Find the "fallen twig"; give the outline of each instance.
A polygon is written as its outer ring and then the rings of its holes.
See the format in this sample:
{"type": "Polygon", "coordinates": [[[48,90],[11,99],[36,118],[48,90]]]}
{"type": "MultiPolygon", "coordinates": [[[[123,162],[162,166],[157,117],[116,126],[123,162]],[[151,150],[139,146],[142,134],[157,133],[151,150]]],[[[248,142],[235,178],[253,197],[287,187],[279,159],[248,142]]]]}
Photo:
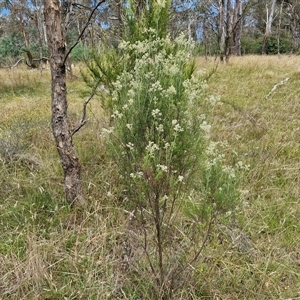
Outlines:
{"type": "Polygon", "coordinates": [[[273,87],[266,97],[265,97],[266,99],[269,98],[270,95],[280,86],[286,83],[290,78],[288,76],[287,78],[281,81],[275,85],[273,87]]]}

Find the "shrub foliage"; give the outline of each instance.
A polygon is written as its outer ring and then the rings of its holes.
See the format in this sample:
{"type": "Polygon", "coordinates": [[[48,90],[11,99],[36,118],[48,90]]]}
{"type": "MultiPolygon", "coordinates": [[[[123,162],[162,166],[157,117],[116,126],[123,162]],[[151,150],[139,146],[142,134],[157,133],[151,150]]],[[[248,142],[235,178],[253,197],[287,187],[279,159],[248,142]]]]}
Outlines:
{"type": "Polygon", "coordinates": [[[208,103],[215,104],[219,99],[212,97],[207,98],[205,92],[207,75],[203,71],[196,73],[192,56],[195,45],[183,36],[173,40],[167,35],[165,13],[167,9],[167,3],[162,1],[150,5],[138,19],[138,27],[131,25],[133,15],[129,13],[129,38],[120,42],[117,49],[109,48],[100,57],[94,56],[94,60],[88,64],[89,72],[84,77],[95,93],[102,84],[110,92],[104,97],[110,126],[103,130],[110,156],[118,172],[118,185],[122,193],[119,197],[127,210],[131,211],[135,226],[134,243],[137,253],[143,253],[138,260],[132,261],[131,274],[137,287],[148,277],[149,288],[138,296],[152,295],[150,299],[169,299],[175,296],[180,287],[192,278],[186,272],[191,264],[195,263],[203,249],[217,211],[222,212],[232,208],[236,196],[234,192],[235,176],[232,168],[223,166],[223,156],[209,142],[210,125],[206,121],[206,108],[208,103]],[[197,220],[196,225],[184,229],[180,223],[185,213],[187,218],[197,220]],[[201,230],[201,234],[195,235],[196,230],[201,230]],[[196,201],[196,197],[201,197],[201,201],[196,201]]]}

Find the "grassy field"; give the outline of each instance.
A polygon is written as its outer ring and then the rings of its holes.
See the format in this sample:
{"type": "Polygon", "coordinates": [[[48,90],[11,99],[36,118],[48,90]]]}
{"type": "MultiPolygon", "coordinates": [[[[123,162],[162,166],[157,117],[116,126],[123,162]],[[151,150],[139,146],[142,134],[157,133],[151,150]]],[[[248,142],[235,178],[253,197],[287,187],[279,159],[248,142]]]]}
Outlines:
{"type": "MultiPolygon", "coordinates": [[[[145,294],[141,298],[134,288],[147,290],[147,279],[133,282],[122,267],[126,241],[124,233],[128,225],[129,216],[127,211],[117,205],[113,186],[115,173],[107,159],[101,132],[106,120],[101,109],[100,99],[94,98],[88,109],[90,121],[73,139],[81,161],[85,191],[90,203],[86,212],[79,218],[69,209],[64,200],[61,168],[51,131],[50,117],[50,75],[48,69],[41,72],[24,69],[0,70],[0,162],[1,166],[0,183],[0,299],[152,299],[145,294]]],[[[300,299],[300,203],[300,56],[248,56],[237,58],[231,58],[228,64],[220,64],[208,81],[208,93],[221,97],[221,105],[217,105],[210,117],[213,125],[213,140],[218,141],[227,141],[231,150],[228,154],[232,162],[242,161],[250,166],[241,179],[240,202],[235,212],[235,222],[230,226],[220,223],[215,226],[205,250],[194,271],[193,280],[179,299],[275,299],[300,299]]],[[[70,121],[75,126],[81,115],[82,104],[89,93],[79,74],[79,67],[74,71],[78,78],[68,80],[68,93],[70,121]]],[[[199,69],[213,70],[217,63],[214,59],[198,58],[197,63],[199,69]]]]}

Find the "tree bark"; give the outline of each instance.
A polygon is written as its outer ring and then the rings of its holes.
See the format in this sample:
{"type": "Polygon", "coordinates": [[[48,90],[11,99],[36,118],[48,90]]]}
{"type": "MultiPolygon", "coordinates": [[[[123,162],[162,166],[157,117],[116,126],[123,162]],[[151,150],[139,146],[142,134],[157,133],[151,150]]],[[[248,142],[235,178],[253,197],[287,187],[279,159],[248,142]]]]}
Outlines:
{"type": "Polygon", "coordinates": [[[79,160],[72,142],[72,134],[69,129],[67,109],[68,105],[67,100],[65,54],[66,56],[66,51],[65,30],[62,26],[61,11],[58,0],[44,0],[44,16],[46,25],[47,39],[50,56],[50,60],[52,87],[52,129],[64,173],[64,185],[67,202],[72,205],[79,206],[83,206],[85,203],[81,179],[81,173],[79,160]]]}
{"type": "Polygon", "coordinates": [[[298,38],[299,26],[298,28],[299,24],[300,14],[299,15],[300,4],[299,0],[288,4],[288,8],[286,12],[286,16],[287,16],[290,23],[291,37],[291,49],[290,53],[294,53],[297,49],[298,45],[297,36],[298,38]]]}
{"type": "Polygon", "coordinates": [[[282,16],[282,12],[283,8],[284,0],[281,0],[279,14],[279,19],[277,27],[277,54],[280,55],[280,40],[281,28],[282,16]]]}
{"type": "Polygon", "coordinates": [[[218,43],[220,55],[220,61],[222,61],[224,60],[225,50],[225,40],[226,36],[225,23],[224,17],[225,13],[225,0],[219,0],[218,3],[218,8],[219,12],[218,19],[218,43]]]}
{"type": "Polygon", "coordinates": [[[232,54],[237,56],[241,56],[241,40],[242,20],[242,1],[240,0],[235,0],[234,16],[233,27],[233,41],[232,54]]]}
{"type": "Polygon", "coordinates": [[[228,62],[230,53],[232,29],[232,15],[231,0],[219,0],[218,5],[219,13],[218,36],[218,40],[220,55],[220,61],[224,61],[224,57],[227,63],[228,62]]]}
{"type": "Polygon", "coordinates": [[[272,0],[270,13],[268,15],[268,9],[267,12],[267,17],[265,33],[262,48],[262,54],[266,54],[266,48],[267,42],[271,34],[272,30],[271,31],[273,21],[275,8],[276,2],[276,0],[272,0]]]}
{"type": "Polygon", "coordinates": [[[231,53],[231,44],[232,26],[232,19],[231,4],[231,0],[227,0],[226,5],[226,20],[225,25],[226,25],[225,44],[225,57],[227,63],[229,61],[229,57],[231,53]]]}

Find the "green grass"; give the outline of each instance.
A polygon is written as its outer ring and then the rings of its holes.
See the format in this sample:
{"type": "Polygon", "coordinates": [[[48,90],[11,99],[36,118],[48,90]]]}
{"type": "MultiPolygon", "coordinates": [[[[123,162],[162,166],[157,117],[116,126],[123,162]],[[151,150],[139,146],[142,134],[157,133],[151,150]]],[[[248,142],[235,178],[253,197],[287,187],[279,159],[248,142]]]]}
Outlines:
{"type": "MultiPolygon", "coordinates": [[[[127,242],[134,248],[134,238],[128,234],[130,214],[117,204],[119,200],[115,198],[115,169],[107,163],[104,141],[100,137],[105,121],[98,98],[93,99],[88,109],[90,122],[74,136],[74,142],[82,163],[83,179],[86,193],[90,204],[83,216],[69,210],[65,202],[62,181],[62,174],[51,131],[50,92],[49,71],[42,72],[16,69],[11,71],[0,70],[0,106],[2,113],[0,124],[0,229],[0,299],[151,299],[151,278],[141,276],[143,270],[134,270],[135,261],[141,257],[137,250],[127,262],[125,252],[127,242]]],[[[216,106],[210,117],[213,124],[213,139],[217,141],[227,140],[229,144],[228,159],[233,162],[242,161],[250,166],[249,171],[241,173],[241,200],[234,214],[236,224],[229,222],[229,216],[224,216],[214,228],[202,256],[192,272],[192,280],[181,292],[177,299],[296,299],[300,297],[300,229],[299,225],[300,211],[299,201],[300,189],[300,84],[300,57],[292,56],[251,56],[231,59],[228,64],[220,64],[208,83],[208,93],[220,95],[223,104],[216,106]],[[274,86],[289,76],[289,81],[280,86],[266,98],[274,86]],[[249,248],[242,247],[242,238],[247,238],[249,248]]],[[[86,88],[80,78],[68,81],[68,94],[71,123],[75,125],[80,116],[86,88]]],[[[197,61],[199,68],[212,69],[215,63],[213,59],[207,61],[199,57],[197,61]]]]}

